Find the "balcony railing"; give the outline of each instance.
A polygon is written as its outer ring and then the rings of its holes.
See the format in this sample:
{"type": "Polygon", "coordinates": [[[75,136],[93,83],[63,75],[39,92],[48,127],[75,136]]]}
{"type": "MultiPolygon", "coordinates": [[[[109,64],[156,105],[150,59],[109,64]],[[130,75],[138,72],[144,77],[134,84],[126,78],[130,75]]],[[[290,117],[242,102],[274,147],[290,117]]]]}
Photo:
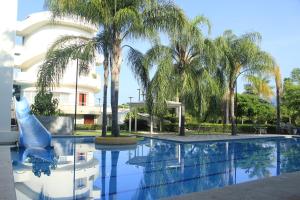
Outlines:
{"type": "MultiPolygon", "coordinates": [[[[78,104],[77,109],[77,114],[87,114],[96,115],[100,115],[100,107],[98,106],[79,106],[78,104]]],[[[58,109],[59,108],[64,114],[74,114],[75,108],[75,106],[73,105],[59,105],[58,109]]]]}

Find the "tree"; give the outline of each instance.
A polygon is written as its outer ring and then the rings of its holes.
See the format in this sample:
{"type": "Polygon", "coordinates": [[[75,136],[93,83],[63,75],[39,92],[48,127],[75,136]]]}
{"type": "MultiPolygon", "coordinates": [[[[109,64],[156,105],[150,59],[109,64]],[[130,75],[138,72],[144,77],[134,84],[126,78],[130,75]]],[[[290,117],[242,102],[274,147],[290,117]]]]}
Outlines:
{"type": "Polygon", "coordinates": [[[258,75],[250,75],[246,76],[246,80],[250,83],[246,85],[247,88],[245,89],[249,92],[267,100],[270,100],[273,95],[274,95],[271,87],[269,83],[270,82],[268,78],[269,77],[264,77],[264,76],[260,74],[258,75]]]}
{"type": "Polygon", "coordinates": [[[280,67],[276,65],[275,64],[272,70],[272,73],[274,77],[275,81],[276,89],[276,130],[277,134],[279,134],[281,133],[280,129],[281,115],[280,109],[281,105],[282,85],[282,81],[281,76],[280,67]]]}
{"type": "Polygon", "coordinates": [[[147,92],[147,99],[151,100],[147,104],[151,114],[155,113],[156,115],[161,116],[161,113],[165,113],[167,100],[175,100],[181,102],[181,114],[180,135],[185,135],[185,110],[188,109],[190,113],[199,116],[206,106],[208,97],[213,89],[217,90],[213,80],[210,75],[210,71],[213,65],[214,58],[213,51],[213,46],[212,42],[202,36],[202,31],[197,27],[201,24],[207,24],[210,30],[210,25],[207,19],[203,17],[197,17],[185,24],[182,29],[169,33],[170,43],[168,46],[159,44],[155,44],[151,49],[147,51],[145,55],[132,49],[129,60],[132,66],[139,71],[140,77],[147,92]],[[152,79],[150,81],[147,71],[156,65],[157,69],[152,79]]]}
{"type": "MultiPolygon", "coordinates": [[[[170,1],[165,0],[159,1],[155,1],[149,0],[145,1],[139,0],[130,0],[126,1],[122,0],[115,0],[113,4],[111,1],[101,0],[84,1],[78,0],[69,1],[67,0],[48,0],[47,4],[49,8],[53,13],[55,17],[64,16],[72,16],[93,24],[97,26],[101,29],[107,27],[104,31],[108,31],[108,42],[106,39],[108,46],[104,49],[108,52],[111,69],[111,96],[112,118],[112,135],[119,136],[118,115],[119,76],[120,74],[122,59],[122,44],[126,39],[143,38],[152,38],[157,36],[157,31],[169,31],[173,29],[180,28],[185,18],[185,17],[181,9],[180,9],[170,1]]],[[[55,61],[51,63],[56,65],[54,72],[58,72],[54,75],[59,78],[62,72],[60,69],[61,63],[55,61]]],[[[81,50],[76,52],[85,52],[85,55],[93,55],[93,50],[91,47],[90,52],[81,50]]],[[[86,62],[81,56],[77,55],[81,62],[86,62]]],[[[75,54],[71,53],[65,57],[70,58],[75,54]]],[[[90,46],[95,48],[95,44],[90,46]]]]}
{"type": "Polygon", "coordinates": [[[289,118],[289,122],[295,124],[298,117],[299,119],[300,117],[300,85],[296,84],[294,84],[292,79],[285,79],[284,84],[284,90],[282,102],[284,108],[285,107],[289,118]]]}
{"type": "Polygon", "coordinates": [[[55,98],[53,98],[53,94],[50,92],[43,91],[39,91],[35,97],[34,100],[34,104],[31,105],[31,109],[34,114],[36,115],[49,116],[57,115],[61,112],[58,109],[58,100],[55,98]]]}
{"type": "Polygon", "coordinates": [[[238,97],[237,112],[238,114],[242,119],[243,122],[243,118],[247,118],[249,120],[253,122],[264,123],[270,122],[273,119],[275,112],[274,106],[269,102],[265,100],[260,98],[256,95],[250,94],[239,94],[238,97]]]}
{"type": "Polygon", "coordinates": [[[300,68],[297,68],[293,69],[291,73],[291,77],[292,81],[299,85],[300,85],[300,68]]]}
{"type": "Polygon", "coordinates": [[[232,128],[232,135],[237,135],[236,117],[234,112],[235,108],[234,104],[235,100],[235,90],[237,79],[240,75],[250,74],[254,74],[265,70],[270,67],[271,60],[269,55],[265,52],[260,49],[259,44],[261,37],[259,33],[249,33],[238,37],[230,31],[225,31],[223,35],[216,39],[216,43],[220,51],[220,56],[219,65],[222,66],[226,79],[229,90],[230,109],[230,113],[232,128]]]}

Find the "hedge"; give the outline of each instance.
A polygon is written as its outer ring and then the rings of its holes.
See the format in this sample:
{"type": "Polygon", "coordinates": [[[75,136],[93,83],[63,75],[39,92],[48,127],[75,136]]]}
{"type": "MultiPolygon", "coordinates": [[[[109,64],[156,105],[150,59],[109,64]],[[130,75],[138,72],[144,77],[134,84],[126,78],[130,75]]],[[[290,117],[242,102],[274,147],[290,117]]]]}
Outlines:
{"type": "MultiPolygon", "coordinates": [[[[98,124],[88,125],[83,125],[79,124],[81,125],[76,125],[76,130],[101,130],[102,128],[102,126],[98,124]]],[[[122,124],[121,126],[120,124],[120,130],[128,130],[128,126],[126,124],[122,124]]],[[[111,131],[111,126],[109,126],[107,127],[108,131],[111,131]]]]}

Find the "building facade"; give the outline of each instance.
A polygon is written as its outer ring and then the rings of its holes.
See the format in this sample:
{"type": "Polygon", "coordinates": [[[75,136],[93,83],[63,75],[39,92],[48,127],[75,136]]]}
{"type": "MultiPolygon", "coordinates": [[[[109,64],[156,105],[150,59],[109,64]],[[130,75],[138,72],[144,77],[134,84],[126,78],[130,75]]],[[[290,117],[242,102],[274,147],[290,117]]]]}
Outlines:
{"type": "MultiPolygon", "coordinates": [[[[72,18],[61,18],[53,20],[50,12],[40,12],[29,15],[25,20],[17,22],[16,34],[19,41],[15,49],[15,67],[19,69],[15,74],[14,79],[15,84],[20,86],[21,90],[21,95],[27,98],[28,102],[32,104],[37,91],[36,87],[38,70],[45,58],[46,53],[50,46],[59,38],[66,35],[93,37],[97,33],[97,28],[87,23],[84,23],[72,18]]],[[[94,124],[98,122],[100,111],[100,106],[98,102],[95,102],[95,94],[100,91],[101,83],[100,76],[96,72],[96,65],[99,66],[103,60],[100,55],[95,64],[91,65],[89,74],[85,75],[80,75],[78,81],[77,110],[77,124],[94,124]]],[[[68,64],[65,74],[61,80],[59,86],[55,87],[53,90],[54,97],[59,100],[59,108],[64,115],[74,116],[75,106],[75,97],[76,67],[77,63],[75,59],[68,64]]]]}

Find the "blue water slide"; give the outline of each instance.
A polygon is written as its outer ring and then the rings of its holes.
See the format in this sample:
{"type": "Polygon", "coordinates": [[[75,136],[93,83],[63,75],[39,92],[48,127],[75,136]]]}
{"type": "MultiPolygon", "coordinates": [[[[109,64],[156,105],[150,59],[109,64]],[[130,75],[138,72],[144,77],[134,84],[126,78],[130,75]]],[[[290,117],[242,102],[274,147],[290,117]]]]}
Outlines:
{"type": "Polygon", "coordinates": [[[47,129],[43,126],[32,112],[31,113],[30,107],[26,99],[22,97],[19,101],[15,100],[15,107],[19,130],[19,146],[27,148],[43,148],[50,147],[51,145],[51,135],[47,129]]]}

